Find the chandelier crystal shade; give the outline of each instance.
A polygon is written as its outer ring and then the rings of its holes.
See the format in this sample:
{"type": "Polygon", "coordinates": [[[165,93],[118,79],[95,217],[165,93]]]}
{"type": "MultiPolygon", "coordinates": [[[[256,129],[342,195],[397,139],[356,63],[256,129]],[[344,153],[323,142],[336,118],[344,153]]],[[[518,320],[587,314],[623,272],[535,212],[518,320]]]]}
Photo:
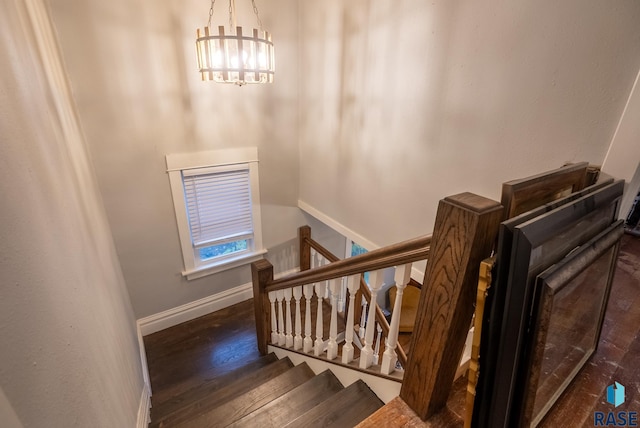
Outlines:
{"type": "Polygon", "coordinates": [[[213,81],[223,83],[234,83],[241,86],[245,84],[273,82],[275,68],[274,47],[269,32],[263,31],[254,0],[252,0],[253,8],[257,18],[259,28],[246,31],[240,26],[235,26],[235,0],[229,0],[229,32],[225,31],[225,26],[218,26],[217,34],[212,32],[211,21],[215,0],[213,0],[210,7],[208,24],[203,30],[197,29],[196,50],[199,71],[203,81],[213,81]]]}

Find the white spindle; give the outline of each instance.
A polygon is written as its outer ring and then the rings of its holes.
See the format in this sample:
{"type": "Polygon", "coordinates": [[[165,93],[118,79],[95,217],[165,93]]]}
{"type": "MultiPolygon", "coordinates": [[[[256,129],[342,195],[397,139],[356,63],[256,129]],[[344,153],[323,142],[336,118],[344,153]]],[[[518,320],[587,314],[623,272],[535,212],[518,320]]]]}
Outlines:
{"type": "Polygon", "coordinates": [[[317,308],[316,331],[316,339],[314,343],[314,355],[319,356],[323,351],[324,346],[323,335],[323,297],[325,293],[326,286],[324,281],[315,285],[315,289],[317,297],[317,308]]]}
{"type": "Polygon", "coordinates": [[[285,302],[286,318],[286,327],[285,346],[289,348],[293,347],[293,328],[291,314],[291,309],[292,289],[288,288],[283,290],[285,302]]]}
{"type": "Polygon", "coordinates": [[[365,369],[369,367],[373,364],[373,356],[374,352],[373,347],[374,335],[376,327],[375,316],[376,301],[378,292],[382,285],[383,279],[382,271],[377,270],[370,273],[371,300],[368,313],[366,329],[365,333],[364,346],[361,351],[360,362],[360,368],[365,369]]]}
{"type": "Polygon", "coordinates": [[[397,359],[397,355],[396,351],[400,320],[403,295],[404,290],[409,282],[410,278],[412,263],[401,266],[397,266],[395,270],[396,297],[392,313],[391,323],[388,336],[386,339],[386,345],[381,366],[381,372],[384,374],[389,374],[395,370],[397,359]]]}
{"type": "Polygon", "coordinates": [[[278,343],[277,324],[277,315],[275,306],[276,300],[276,293],[277,292],[273,291],[268,293],[268,297],[271,305],[271,343],[276,344],[278,343]]]}
{"type": "Polygon", "coordinates": [[[337,334],[337,327],[338,297],[341,286],[341,278],[330,280],[331,311],[329,338],[327,350],[327,359],[332,360],[336,358],[338,353],[337,334]]]}
{"type": "Polygon", "coordinates": [[[345,310],[346,301],[347,285],[347,279],[348,278],[344,277],[340,280],[340,291],[338,301],[338,311],[340,312],[344,312],[345,310]]]}
{"type": "Polygon", "coordinates": [[[345,336],[345,343],[342,349],[342,362],[346,364],[352,361],[354,352],[353,342],[355,297],[360,281],[361,274],[348,276],[347,284],[347,288],[349,292],[349,307],[347,313],[347,318],[345,336]]]}
{"type": "Polygon", "coordinates": [[[284,292],[283,290],[276,290],[276,297],[278,309],[278,345],[282,346],[286,344],[285,329],[284,318],[283,314],[284,292]]]}
{"type": "MultiPolygon", "coordinates": [[[[329,289],[330,291],[330,281],[326,279],[323,283],[324,287],[324,291],[323,298],[328,299],[330,298],[329,289]]],[[[320,256],[320,266],[324,266],[330,263],[324,256],[320,256]]]]}
{"type": "Polygon", "coordinates": [[[373,363],[374,365],[378,365],[379,360],[380,346],[382,335],[382,328],[380,324],[376,323],[377,328],[377,332],[373,357],[373,363]]]}
{"type": "Polygon", "coordinates": [[[295,301],[295,325],[294,348],[296,350],[301,350],[303,341],[301,334],[302,330],[301,313],[300,304],[300,300],[302,296],[302,285],[297,287],[293,288],[293,297],[295,301]]]}
{"type": "Polygon", "coordinates": [[[361,317],[359,326],[358,335],[360,339],[364,340],[366,329],[366,325],[367,309],[368,305],[366,300],[364,296],[362,298],[361,307],[362,305],[361,317]]]}
{"type": "Polygon", "coordinates": [[[303,286],[306,305],[305,306],[305,334],[303,342],[303,352],[307,353],[312,350],[313,342],[311,336],[312,327],[311,322],[311,299],[313,296],[314,284],[307,284],[303,286]]]}
{"type": "Polygon", "coordinates": [[[311,249],[311,267],[314,268],[320,267],[320,254],[316,251],[313,249],[311,249]]]}

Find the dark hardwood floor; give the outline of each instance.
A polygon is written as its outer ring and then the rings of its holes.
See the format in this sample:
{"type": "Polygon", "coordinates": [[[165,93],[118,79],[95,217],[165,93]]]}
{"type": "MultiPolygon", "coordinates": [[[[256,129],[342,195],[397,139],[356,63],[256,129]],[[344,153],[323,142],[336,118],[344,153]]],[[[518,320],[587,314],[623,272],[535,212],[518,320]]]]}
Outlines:
{"type": "Polygon", "coordinates": [[[594,411],[608,412],[614,410],[612,406],[606,402],[606,387],[616,381],[626,387],[626,401],[614,411],[640,411],[640,238],[624,235],[622,241],[616,271],[598,348],[587,364],[580,372],[540,425],[546,427],[569,426],[594,427],[594,411]]]}
{"type": "MultiPolygon", "coordinates": [[[[626,386],[626,402],[615,410],[640,411],[640,323],[640,238],[624,235],[622,242],[616,272],[599,345],[597,351],[542,422],[545,427],[568,427],[593,426],[594,411],[608,412],[613,409],[606,401],[606,387],[616,381],[626,386]]],[[[256,346],[253,304],[250,300],[145,337],[144,339],[153,394],[152,404],[160,403],[199,384],[203,381],[222,375],[260,357],[256,346]]],[[[449,419],[451,425],[460,425],[464,411],[464,392],[467,384],[460,379],[454,386],[448,404],[449,419]]]]}
{"type": "Polygon", "coordinates": [[[179,325],[144,337],[145,346],[152,390],[152,404],[160,403],[197,385],[203,381],[218,377],[259,358],[256,340],[254,311],[252,299],[179,325]]]}

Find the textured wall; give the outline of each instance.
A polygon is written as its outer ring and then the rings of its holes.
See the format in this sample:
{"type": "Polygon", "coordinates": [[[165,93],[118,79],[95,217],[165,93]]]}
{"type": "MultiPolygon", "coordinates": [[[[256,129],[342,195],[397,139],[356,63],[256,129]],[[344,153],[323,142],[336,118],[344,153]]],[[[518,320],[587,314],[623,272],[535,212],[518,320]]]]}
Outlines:
{"type": "MultiPolygon", "coordinates": [[[[239,87],[200,81],[195,62],[195,31],[206,24],[210,4],[194,0],[183,1],[121,0],[50,0],[51,8],[90,149],[124,275],[137,318],[148,316],[250,282],[250,270],[248,266],[190,281],[182,277],[183,264],[164,157],[168,153],[181,153],[232,147],[258,146],[264,243],[271,251],[268,257],[274,260],[283,258],[276,251],[289,248],[303,219],[297,207],[298,188],[297,31],[297,6],[294,0],[258,2],[263,26],[273,33],[277,58],[277,75],[273,85],[239,87]]],[[[238,24],[255,25],[251,2],[238,2],[238,24]]],[[[226,24],[228,19],[226,4],[217,2],[214,12],[213,24],[226,24]]]]}
{"type": "Polygon", "coordinates": [[[67,102],[60,90],[53,93],[46,82],[31,32],[25,32],[25,3],[38,3],[9,0],[0,3],[0,193],[3,202],[0,207],[0,373],[0,425],[16,426],[15,416],[26,427],[135,427],[143,383],[134,317],[95,180],[84,147],[67,139],[63,129],[70,124],[55,111],[54,102],[67,102]]]}
{"type": "Polygon", "coordinates": [[[322,2],[300,2],[301,51],[300,134],[300,199],[372,241],[384,245],[432,231],[438,199],[467,190],[499,200],[501,182],[559,167],[563,162],[584,160],[601,165],[640,66],[640,1],[593,2],[571,1],[553,2],[508,1],[330,0],[322,2]]]}

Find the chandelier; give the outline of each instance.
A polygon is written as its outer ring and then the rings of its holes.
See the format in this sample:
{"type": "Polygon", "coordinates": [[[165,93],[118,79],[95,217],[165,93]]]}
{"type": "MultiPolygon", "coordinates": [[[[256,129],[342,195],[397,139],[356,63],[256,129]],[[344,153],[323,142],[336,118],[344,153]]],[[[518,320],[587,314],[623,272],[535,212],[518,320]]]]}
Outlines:
{"type": "Polygon", "coordinates": [[[263,30],[255,0],[251,0],[258,24],[258,28],[247,32],[240,26],[236,26],[236,15],[235,0],[229,0],[229,29],[227,33],[224,26],[218,26],[217,35],[212,32],[211,23],[215,0],[211,0],[208,23],[204,30],[197,29],[196,50],[199,71],[203,81],[211,80],[222,83],[234,83],[240,86],[253,83],[272,83],[275,69],[274,52],[274,47],[269,33],[263,30]]]}

